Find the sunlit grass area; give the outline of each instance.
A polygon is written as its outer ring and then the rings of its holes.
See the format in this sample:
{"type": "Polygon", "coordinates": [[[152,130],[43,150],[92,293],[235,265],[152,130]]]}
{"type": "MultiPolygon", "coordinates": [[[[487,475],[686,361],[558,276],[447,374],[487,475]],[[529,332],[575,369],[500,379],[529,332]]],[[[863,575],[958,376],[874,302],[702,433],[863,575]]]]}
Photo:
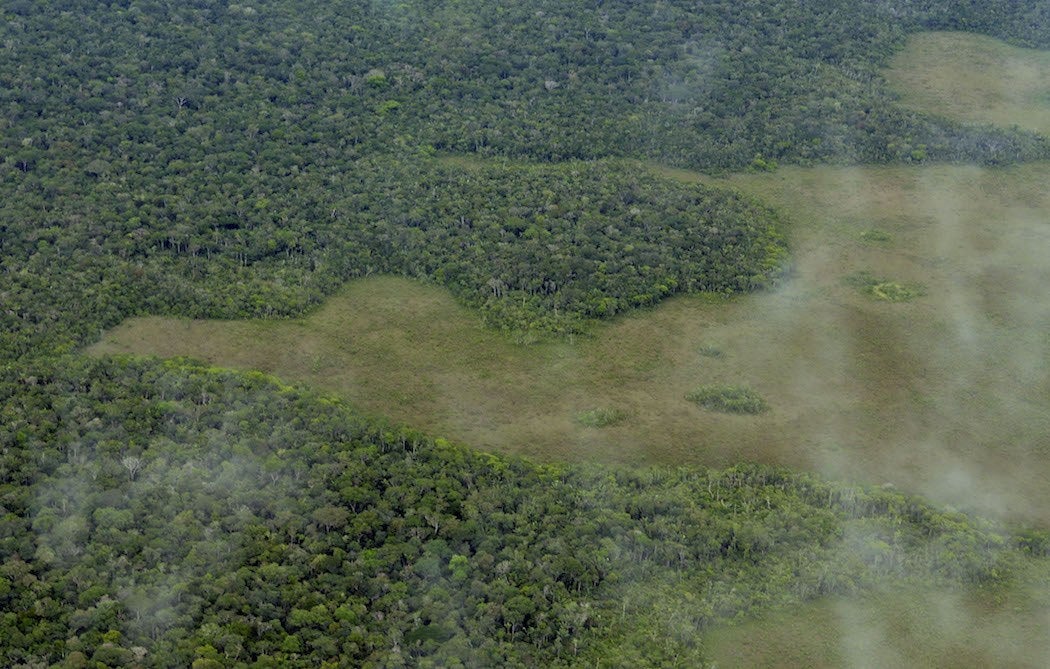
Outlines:
{"type": "Polygon", "coordinates": [[[1019,127],[1043,133],[1050,133],[1050,52],[1016,47],[993,38],[969,33],[934,32],[914,35],[897,55],[885,75],[890,83],[900,94],[903,105],[917,110],[966,122],[977,122],[1019,127]]]}
{"type": "Polygon", "coordinates": [[[1050,598],[1045,581],[1048,574],[1032,574],[1007,592],[958,592],[920,587],[913,589],[895,589],[849,598],[839,597],[819,600],[733,626],[722,627],[711,632],[706,639],[710,657],[720,669],[748,669],[800,667],[831,669],[842,667],[920,667],[949,669],[1042,668],[1050,664],[1050,640],[1045,633],[1050,625],[1050,598]]]}

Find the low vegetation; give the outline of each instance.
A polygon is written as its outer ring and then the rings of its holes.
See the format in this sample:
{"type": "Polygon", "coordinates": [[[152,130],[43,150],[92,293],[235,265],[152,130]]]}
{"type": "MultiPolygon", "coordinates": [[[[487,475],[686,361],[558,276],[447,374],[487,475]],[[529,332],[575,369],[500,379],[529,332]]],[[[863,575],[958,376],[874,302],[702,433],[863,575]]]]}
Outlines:
{"type": "Polygon", "coordinates": [[[576,421],[585,427],[598,428],[606,427],[618,424],[624,422],[629,417],[628,413],[622,410],[613,408],[597,408],[578,413],[576,416],[576,421]]]}
{"type": "Polygon", "coordinates": [[[886,244],[892,241],[893,238],[891,234],[883,230],[874,228],[863,231],[860,235],[861,239],[866,242],[881,244],[886,244]]]}
{"type": "Polygon", "coordinates": [[[705,344],[698,348],[698,353],[702,356],[708,358],[715,358],[715,359],[724,357],[725,353],[720,347],[709,344],[705,344]]]}
{"type": "Polygon", "coordinates": [[[860,271],[846,277],[847,283],[876,299],[891,302],[905,302],[926,295],[926,288],[923,284],[914,282],[910,283],[902,283],[878,277],[866,271],[860,271]]]}
{"type": "Polygon", "coordinates": [[[740,414],[758,414],[768,410],[769,406],[763,398],[754,391],[746,386],[732,385],[705,385],[697,388],[686,395],[686,399],[708,410],[740,414]]]}
{"type": "Polygon", "coordinates": [[[773,669],[789,666],[805,666],[820,669],[871,666],[899,666],[947,669],[998,667],[1036,668],[1046,666],[1049,654],[1045,643],[1024,643],[1024,639],[1040,638],[1045,625],[1047,608],[1050,604],[1050,576],[1045,565],[1022,574],[1005,589],[964,590],[917,585],[904,589],[893,587],[882,588],[858,598],[830,597],[784,611],[772,612],[742,623],[713,630],[705,637],[710,661],[722,669],[773,669]]]}
{"type": "Polygon", "coordinates": [[[910,36],[905,45],[894,57],[885,73],[887,80],[900,95],[901,104],[914,110],[972,124],[994,124],[1005,127],[1014,126],[1041,133],[1050,134],[1050,51],[1026,48],[979,34],[955,32],[928,32],[910,36]]]}

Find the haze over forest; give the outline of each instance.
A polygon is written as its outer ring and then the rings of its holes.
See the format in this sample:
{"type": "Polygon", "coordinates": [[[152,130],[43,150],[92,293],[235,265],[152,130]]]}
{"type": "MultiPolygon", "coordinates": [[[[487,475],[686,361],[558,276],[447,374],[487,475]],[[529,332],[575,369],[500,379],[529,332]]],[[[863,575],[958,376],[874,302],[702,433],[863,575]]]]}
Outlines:
{"type": "Polygon", "coordinates": [[[1048,666],[1050,657],[1050,305],[1046,297],[1050,233],[1050,10],[1044,2],[713,2],[598,0],[496,2],[15,0],[0,7],[0,665],[14,667],[459,667],[1048,666]]]}

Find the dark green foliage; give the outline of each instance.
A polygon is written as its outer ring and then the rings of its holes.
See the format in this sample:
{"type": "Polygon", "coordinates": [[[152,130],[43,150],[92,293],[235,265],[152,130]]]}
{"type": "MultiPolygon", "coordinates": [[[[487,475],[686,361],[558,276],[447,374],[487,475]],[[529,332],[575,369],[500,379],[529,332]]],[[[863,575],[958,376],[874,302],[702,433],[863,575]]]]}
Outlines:
{"type": "Polygon", "coordinates": [[[744,386],[722,385],[706,385],[697,388],[687,395],[686,399],[706,409],[728,413],[749,414],[758,414],[767,410],[768,406],[764,399],[754,391],[744,386]]]}
{"type": "Polygon", "coordinates": [[[11,46],[2,103],[18,132],[5,136],[7,166],[24,174],[44,174],[63,161],[88,178],[117,181],[134,166],[175,182],[209,174],[244,178],[255,168],[295,180],[362,154],[399,148],[520,156],[547,161],[632,155],[701,168],[764,168],[778,161],[861,160],[967,159],[1000,161],[1045,154],[1046,144],[1031,134],[987,128],[965,128],[898,109],[876,72],[909,32],[936,28],[980,31],[1038,47],[1050,45],[1042,2],[974,3],[964,9],[952,2],[800,3],[772,0],[750,5],[728,0],[701,3],[674,1],[654,6],[619,0],[596,7],[584,1],[531,0],[507,6],[484,1],[381,3],[263,0],[251,4],[38,2],[4,22],[11,46]]]}
{"type": "MultiPolygon", "coordinates": [[[[222,318],[289,316],[316,304],[346,279],[377,272],[395,272],[443,284],[465,302],[482,310],[491,325],[517,331],[578,332],[585,321],[652,304],[679,291],[751,291],[774,281],[785,252],[772,212],[733,193],[654,177],[634,164],[615,162],[576,163],[554,166],[485,165],[470,167],[432,159],[401,161],[375,158],[356,161],[339,178],[339,187],[317,194],[327,202],[276,201],[248,190],[221,201],[183,203],[177,211],[135,199],[156,184],[133,176],[126,183],[88,184],[84,200],[13,199],[3,203],[9,215],[2,264],[10,281],[3,291],[6,309],[1,315],[0,352],[10,357],[82,344],[127,315],[146,312],[222,318]],[[52,216],[64,223],[42,227],[31,208],[50,206],[52,216]]],[[[299,183],[305,192],[323,187],[315,180],[299,183]]]]}
{"type": "MultiPolygon", "coordinates": [[[[321,666],[325,661],[340,666],[579,666],[616,653],[645,666],[676,655],[692,667],[701,660],[698,632],[716,621],[825,594],[850,592],[886,577],[991,584],[1008,577],[1022,555],[1000,529],[889,491],[852,488],[770,468],[745,466],[722,471],[541,466],[487,455],[360,419],[336,400],[280,385],[262,374],[219,371],[183,361],[86,360],[78,358],[7,370],[0,378],[0,660],[4,666],[56,662],[73,652],[112,663],[143,654],[146,666],[251,666],[321,666]]],[[[1020,542],[1030,554],[1037,543],[1027,535],[1020,542]]]]}
{"type": "Polygon", "coordinates": [[[339,207],[351,221],[351,239],[368,249],[378,268],[442,282],[466,301],[481,308],[495,326],[572,332],[583,319],[608,317],[631,308],[651,305],[673,293],[701,291],[747,292],[770,284],[778,274],[785,252],[772,212],[728,191],[685,185],[653,176],[629,164],[600,162],[542,166],[481,165],[469,167],[438,162],[408,166],[378,160],[361,166],[352,189],[360,193],[339,207]]]}
{"type": "MultiPolygon", "coordinates": [[[[900,110],[876,70],[909,32],[929,27],[979,30],[1031,45],[1049,45],[1045,3],[667,2],[329,2],[15,1],[0,6],[0,325],[0,663],[4,666],[590,666],[614,656],[629,666],[701,663],[696,631],[718,620],[831,592],[849,592],[887,576],[994,584],[1022,557],[1002,531],[888,491],[860,490],[766,468],[637,471],[537,465],[485,455],[361,419],[332,399],[282,386],[260,374],[237,374],[180,362],[89,360],[69,353],[130,314],[171,313],[197,317],[287,316],[308,309],[350,277],[394,271],[441,283],[502,327],[560,331],[689,290],[747,291],[773,280],[784,252],[770,212],[726,191],[678,185],[647,175],[632,158],[705,169],[761,168],[818,161],[1023,160],[1050,156],[1045,139],[1018,130],[966,127],[900,110]],[[438,152],[542,161],[587,160],[588,164],[459,166],[434,157],[438,152]]],[[[1045,555],[1045,539],[1029,534],[1020,541],[1025,554],[1045,555]]]]}
{"type": "Polygon", "coordinates": [[[694,287],[745,289],[768,279],[768,218],[726,194],[702,189],[696,194],[643,176],[636,165],[610,164],[556,168],[484,168],[463,176],[421,158],[439,151],[551,161],[626,156],[706,169],[767,168],[778,162],[912,160],[918,150],[931,160],[1007,161],[1049,156],[1045,140],[1016,130],[963,127],[897,109],[876,70],[911,30],[964,27],[1034,45],[1050,45],[1040,3],[851,3],[625,2],[551,2],[379,3],[267,0],[251,3],[16,2],[1,21],[7,65],[0,77],[0,276],[0,357],[74,348],[128,315],[146,312],[233,318],[298,314],[349,278],[377,271],[400,271],[442,282],[501,326],[559,331],[694,287]],[[710,254],[675,260],[699,235],[710,254]],[[476,212],[502,227],[498,228],[469,229],[476,212]],[[644,222],[632,219],[630,203],[617,197],[641,199],[644,222]],[[507,299],[492,299],[503,283],[507,299]],[[423,182],[448,192],[421,190],[423,182]]]}

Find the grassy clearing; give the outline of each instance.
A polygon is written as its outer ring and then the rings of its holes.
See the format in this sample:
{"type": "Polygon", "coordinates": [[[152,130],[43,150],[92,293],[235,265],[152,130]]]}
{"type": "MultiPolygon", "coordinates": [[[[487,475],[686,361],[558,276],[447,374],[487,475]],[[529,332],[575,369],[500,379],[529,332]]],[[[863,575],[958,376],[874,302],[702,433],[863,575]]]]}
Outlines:
{"type": "Polygon", "coordinates": [[[969,167],[780,169],[777,173],[740,175],[723,181],[779,208],[789,218],[794,271],[778,290],[732,300],[716,296],[679,297],[644,312],[597,326],[590,337],[520,346],[489,329],[441,289],[399,278],[375,277],[354,282],[303,321],[198,322],[155,318],[133,319],[107,334],[93,351],[189,355],[232,367],[255,368],[338,392],[365,409],[480,448],[558,460],[725,465],[741,461],[769,462],[877,483],[887,482],[959,507],[1050,522],[1050,304],[1045,288],[1050,282],[1049,164],[994,170],[969,167]],[[771,404],[771,410],[747,418],[698,410],[684,397],[697,386],[734,383],[742,379],[771,404]],[[844,284],[840,278],[863,269],[901,283],[922,282],[929,294],[922,299],[888,305],[844,284]],[[611,406],[630,413],[630,419],[595,430],[577,420],[578,413],[611,406]],[[875,226],[893,236],[887,244],[867,244],[860,233],[875,226]],[[718,358],[697,354],[713,342],[724,355],[718,358]]]}
{"type": "Polygon", "coordinates": [[[923,587],[907,590],[889,590],[860,597],[824,599],[737,625],[713,630],[706,639],[709,655],[720,669],[753,669],[808,666],[814,669],[877,667],[911,667],[983,669],[987,667],[1038,668],[1050,666],[1050,642],[1045,633],[1050,623],[1050,597],[1046,585],[1047,574],[1038,574],[1004,592],[938,590],[923,587]]]}
{"type": "Polygon", "coordinates": [[[885,75],[891,85],[900,93],[902,104],[916,110],[970,123],[988,123],[1007,126],[1014,125],[1045,134],[1050,132],[1050,52],[1016,47],[990,37],[967,33],[934,32],[914,35],[896,56],[885,75]]]}

